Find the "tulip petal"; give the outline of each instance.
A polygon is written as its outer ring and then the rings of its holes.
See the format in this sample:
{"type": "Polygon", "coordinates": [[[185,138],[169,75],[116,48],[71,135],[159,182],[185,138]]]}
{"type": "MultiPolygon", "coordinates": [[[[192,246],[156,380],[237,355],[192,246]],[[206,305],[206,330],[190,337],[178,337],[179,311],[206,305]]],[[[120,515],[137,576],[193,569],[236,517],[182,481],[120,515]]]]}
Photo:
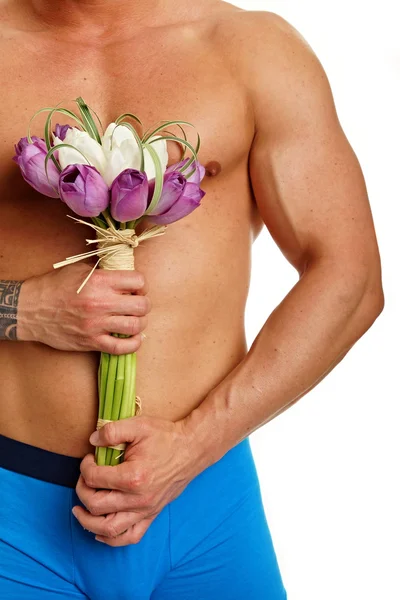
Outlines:
{"type": "Polygon", "coordinates": [[[72,128],[71,127],[70,125],[64,125],[56,124],[55,129],[53,135],[63,141],[68,130],[72,128]]]}
{"type": "Polygon", "coordinates": [[[111,185],[111,204],[110,209],[112,217],[118,221],[125,222],[139,218],[145,212],[147,205],[149,193],[149,187],[146,174],[136,169],[126,169],[118,175],[111,185]]]}
{"type": "Polygon", "coordinates": [[[47,147],[44,140],[32,135],[32,144],[26,138],[22,138],[15,147],[16,154],[12,159],[19,165],[23,177],[29,185],[39,192],[47,196],[54,198],[58,197],[57,187],[58,188],[59,173],[57,168],[51,160],[47,163],[47,175],[45,168],[45,160],[47,153],[47,147]]]}
{"type": "MultiPolygon", "coordinates": [[[[164,177],[163,186],[160,198],[158,202],[149,214],[154,215],[162,214],[169,210],[184,192],[187,182],[184,176],[180,172],[175,170],[165,174],[164,177]]],[[[154,179],[150,181],[149,190],[149,196],[151,199],[154,189],[155,181],[154,179]]]]}
{"type": "Polygon", "coordinates": [[[67,204],[75,213],[81,216],[90,217],[97,216],[109,206],[109,190],[100,173],[93,166],[81,164],[73,164],[67,166],[60,175],[59,182],[59,191],[61,200],[67,204]]]}
{"type": "Polygon", "coordinates": [[[87,164],[87,160],[90,165],[95,167],[102,175],[106,166],[106,161],[103,150],[101,145],[86,132],[82,131],[75,127],[71,127],[66,133],[63,141],[56,137],[54,139],[54,147],[61,143],[68,144],[77,149],[75,150],[69,147],[61,147],[58,152],[58,157],[62,170],[71,164],[87,164]]]}
{"type": "Polygon", "coordinates": [[[104,173],[104,179],[110,187],[116,177],[123,171],[127,169],[139,169],[141,160],[140,151],[135,140],[134,142],[127,139],[122,142],[120,146],[114,145],[111,151],[105,150],[106,162],[106,167],[104,173]]]}
{"type": "MultiPolygon", "coordinates": [[[[186,177],[188,182],[200,184],[205,175],[205,169],[197,159],[196,159],[183,171],[183,175],[186,177]],[[189,177],[186,175],[195,169],[194,173],[189,177]]],[[[173,170],[179,170],[189,161],[189,157],[177,163],[170,165],[165,172],[169,172],[173,170]]]]}
{"type": "Polygon", "coordinates": [[[171,208],[162,214],[149,216],[149,221],[155,224],[166,225],[181,219],[195,210],[200,204],[200,202],[205,193],[197,184],[191,183],[187,183],[184,194],[182,194],[179,198],[171,207],[171,208]]]}
{"type": "MultiPolygon", "coordinates": [[[[168,161],[167,142],[165,139],[158,139],[160,140],[151,143],[152,148],[155,150],[160,160],[161,166],[161,171],[163,175],[166,170],[168,161]]],[[[149,180],[155,178],[155,169],[154,162],[149,152],[145,146],[144,151],[144,169],[146,173],[149,180]]],[[[160,138],[160,136],[153,136],[148,140],[148,144],[152,140],[160,138]]]]}

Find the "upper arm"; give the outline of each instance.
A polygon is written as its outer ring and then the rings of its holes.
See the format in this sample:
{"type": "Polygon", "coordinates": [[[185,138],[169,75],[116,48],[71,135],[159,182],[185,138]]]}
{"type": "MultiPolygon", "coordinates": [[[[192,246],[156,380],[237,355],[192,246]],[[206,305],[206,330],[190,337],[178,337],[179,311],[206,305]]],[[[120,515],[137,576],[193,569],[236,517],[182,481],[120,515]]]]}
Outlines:
{"type": "Polygon", "coordinates": [[[254,35],[248,45],[251,49],[246,60],[247,83],[254,111],[255,133],[249,157],[249,169],[252,187],[259,212],[271,234],[285,256],[301,274],[310,261],[323,257],[345,267],[356,276],[365,277],[371,272],[380,279],[380,260],[365,182],[358,160],[339,123],[329,82],[321,64],[311,48],[298,32],[283,19],[270,13],[259,14],[253,25],[254,35]]]}

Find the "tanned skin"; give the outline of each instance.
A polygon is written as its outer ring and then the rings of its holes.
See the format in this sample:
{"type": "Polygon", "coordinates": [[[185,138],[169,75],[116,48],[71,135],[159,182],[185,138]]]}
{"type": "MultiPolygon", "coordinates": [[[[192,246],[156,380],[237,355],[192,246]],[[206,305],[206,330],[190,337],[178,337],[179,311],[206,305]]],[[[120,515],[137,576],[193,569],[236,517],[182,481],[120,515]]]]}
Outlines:
{"type": "MultiPolygon", "coordinates": [[[[1,1],[0,6],[1,80],[8,82],[0,107],[1,277],[0,366],[2,377],[0,397],[0,433],[55,452],[83,457],[77,491],[87,510],[77,506],[76,515],[82,525],[113,546],[138,542],[158,513],[201,471],[216,461],[242,439],[293,404],[330,372],[379,316],[384,304],[379,253],[363,173],[338,119],[329,82],[319,60],[302,36],[281,17],[266,11],[245,11],[220,1],[88,0],[1,1]],[[54,271],[51,264],[84,250],[89,231],[66,217],[69,211],[60,201],[42,197],[25,183],[12,159],[14,143],[25,133],[28,120],[37,109],[81,96],[108,122],[125,111],[135,112],[148,127],[161,119],[182,119],[194,123],[203,140],[198,158],[209,170],[201,185],[206,192],[200,208],[186,218],[168,227],[167,233],[136,248],[136,273],[95,273],[81,294],[74,293],[91,267],[84,263],[54,271]],[[89,438],[97,421],[97,369],[100,350],[118,353],[138,351],[137,389],[143,404],[142,416],[105,426],[93,443],[102,445],[129,441],[125,462],[117,467],[96,467],[89,438]],[[251,246],[265,226],[300,279],[271,314],[249,350],[245,341],[244,314],[251,269],[251,246]],[[116,340],[110,332],[130,333],[130,339],[116,340]]],[[[169,165],[179,160],[179,148],[169,143],[169,165]]],[[[189,141],[196,142],[194,132],[188,131],[189,141]]]]}

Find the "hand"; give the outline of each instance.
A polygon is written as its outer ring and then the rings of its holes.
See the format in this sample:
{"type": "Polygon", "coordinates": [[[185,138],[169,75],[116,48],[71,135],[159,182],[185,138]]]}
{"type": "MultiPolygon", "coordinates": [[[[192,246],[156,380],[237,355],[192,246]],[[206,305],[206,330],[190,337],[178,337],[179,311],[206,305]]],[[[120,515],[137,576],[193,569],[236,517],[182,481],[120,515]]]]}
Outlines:
{"type": "Polygon", "coordinates": [[[76,487],[77,495],[87,510],[80,506],[74,507],[74,514],[84,528],[96,534],[96,539],[104,542],[111,546],[121,546],[138,543],[154,519],[166,505],[178,496],[192,479],[199,473],[199,462],[185,430],[184,421],[173,422],[168,420],[142,416],[137,416],[106,424],[89,439],[96,446],[114,445],[124,442],[131,442],[126,446],[124,462],[115,466],[97,466],[93,454],[86,455],[81,464],[81,474],[76,487]]]}
{"type": "Polygon", "coordinates": [[[147,314],[152,307],[147,294],[148,286],[143,273],[136,271],[111,271],[96,269],[78,295],[77,290],[92,268],[87,264],[72,264],[42,275],[25,280],[22,285],[19,298],[17,336],[20,341],[38,341],[57,349],[67,351],[102,351],[117,355],[136,352],[142,343],[141,333],[147,325],[147,314]],[[110,333],[128,334],[131,338],[117,338],[110,333]]]}

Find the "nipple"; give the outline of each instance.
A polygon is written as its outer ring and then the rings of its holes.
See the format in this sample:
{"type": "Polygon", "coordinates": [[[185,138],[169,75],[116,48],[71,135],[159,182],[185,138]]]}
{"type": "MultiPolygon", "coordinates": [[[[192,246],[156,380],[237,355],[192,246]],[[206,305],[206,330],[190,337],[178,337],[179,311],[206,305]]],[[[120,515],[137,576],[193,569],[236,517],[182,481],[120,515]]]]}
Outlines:
{"type": "Polygon", "coordinates": [[[214,161],[210,161],[205,165],[206,173],[205,171],[206,176],[212,177],[218,175],[221,171],[222,168],[220,163],[218,161],[212,160],[214,161]]]}

